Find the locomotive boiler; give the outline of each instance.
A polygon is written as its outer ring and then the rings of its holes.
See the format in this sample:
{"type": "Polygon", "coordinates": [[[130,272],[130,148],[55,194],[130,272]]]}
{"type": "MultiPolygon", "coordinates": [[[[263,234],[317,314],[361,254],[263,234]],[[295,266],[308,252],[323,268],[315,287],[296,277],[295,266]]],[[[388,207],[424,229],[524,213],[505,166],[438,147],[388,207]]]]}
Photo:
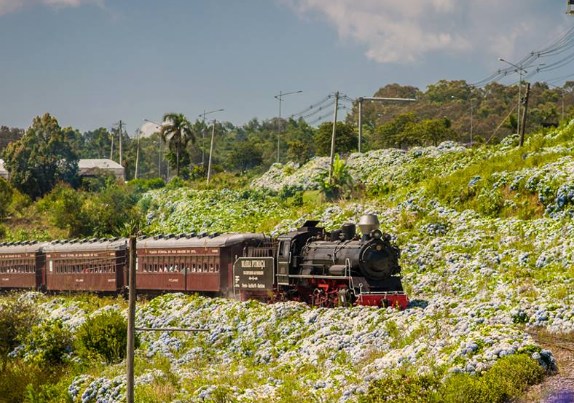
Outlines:
{"type": "Polygon", "coordinates": [[[362,236],[357,236],[355,224],[344,224],[341,229],[327,234],[323,228],[317,227],[318,221],[307,221],[300,229],[278,237],[276,282],[278,291],[284,293],[289,300],[296,296],[314,305],[327,306],[351,304],[406,307],[408,299],[403,290],[400,274],[401,269],[399,264],[400,250],[391,243],[391,236],[380,231],[378,218],[374,215],[364,215],[358,223],[362,236]]]}

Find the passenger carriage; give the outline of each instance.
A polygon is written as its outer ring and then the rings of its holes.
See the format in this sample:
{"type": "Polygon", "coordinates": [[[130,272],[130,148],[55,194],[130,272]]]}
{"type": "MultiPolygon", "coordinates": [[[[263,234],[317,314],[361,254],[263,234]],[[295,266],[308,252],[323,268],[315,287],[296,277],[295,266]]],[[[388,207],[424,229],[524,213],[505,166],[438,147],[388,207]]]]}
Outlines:
{"type": "Polygon", "coordinates": [[[191,234],[162,237],[146,237],[138,239],[137,244],[136,287],[139,291],[172,291],[209,293],[223,295],[230,295],[232,288],[233,264],[237,257],[242,255],[248,246],[254,246],[262,243],[265,239],[264,235],[244,233],[203,236],[196,236],[191,234]]]}
{"type": "Polygon", "coordinates": [[[20,242],[0,243],[0,289],[40,289],[43,283],[43,279],[44,273],[43,269],[44,265],[44,256],[42,252],[43,243],[30,241],[31,242],[20,242]]]}
{"type": "Polygon", "coordinates": [[[128,256],[126,239],[94,239],[78,241],[55,241],[48,244],[43,247],[46,259],[45,265],[46,279],[46,290],[51,291],[78,291],[101,292],[120,292],[127,283],[126,278],[127,273],[126,269],[128,256]]]}

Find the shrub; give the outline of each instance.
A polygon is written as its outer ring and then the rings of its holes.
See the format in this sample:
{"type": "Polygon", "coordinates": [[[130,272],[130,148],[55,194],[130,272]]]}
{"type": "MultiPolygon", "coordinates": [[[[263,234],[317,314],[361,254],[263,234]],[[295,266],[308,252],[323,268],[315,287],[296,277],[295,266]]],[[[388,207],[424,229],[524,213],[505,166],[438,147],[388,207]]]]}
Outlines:
{"type": "Polygon", "coordinates": [[[441,400],[445,402],[460,402],[464,401],[481,403],[505,402],[518,397],[525,391],[527,387],[540,382],[544,375],[544,370],[535,360],[524,354],[517,354],[504,357],[500,359],[487,371],[481,376],[465,374],[456,374],[447,378],[439,393],[441,400]]]}
{"type": "Polygon", "coordinates": [[[19,345],[21,340],[29,333],[37,319],[37,313],[35,308],[32,304],[24,303],[14,298],[0,302],[0,359],[2,360],[1,373],[5,370],[9,354],[19,345]]]}
{"type": "MultiPolygon", "coordinates": [[[[127,336],[127,322],[119,312],[114,310],[110,310],[93,317],[88,318],[78,330],[77,335],[77,348],[80,355],[87,359],[91,359],[95,357],[99,357],[103,359],[108,363],[117,363],[124,359],[126,354],[127,336]]],[[[136,337],[136,348],[139,344],[139,340],[136,337]]]]}
{"type": "Polygon", "coordinates": [[[24,353],[26,354],[27,359],[40,365],[61,365],[67,362],[73,345],[73,339],[71,331],[63,325],[62,320],[58,319],[41,323],[33,327],[31,331],[25,339],[24,353]]]}
{"type": "Polygon", "coordinates": [[[406,369],[404,372],[393,374],[381,379],[373,381],[370,385],[367,394],[359,397],[359,403],[371,403],[388,401],[409,402],[427,402],[431,401],[434,392],[439,386],[439,378],[434,375],[419,375],[406,369]]]}

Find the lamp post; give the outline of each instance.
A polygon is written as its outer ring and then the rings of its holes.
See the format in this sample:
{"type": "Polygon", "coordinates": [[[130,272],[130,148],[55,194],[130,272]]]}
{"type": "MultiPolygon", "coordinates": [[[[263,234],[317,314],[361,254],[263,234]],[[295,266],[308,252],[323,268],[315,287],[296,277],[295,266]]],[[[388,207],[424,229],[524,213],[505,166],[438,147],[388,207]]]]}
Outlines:
{"type": "Polygon", "coordinates": [[[299,91],[295,91],[283,93],[281,90],[279,94],[274,96],[274,98],[278,99],[279,103],[279,117],[278,124],[277,145],[277,161],[279,164],[280,160],[280,135],[282,127],[281,122],[282,103],[283,97],[294,94],[302,93],[304,91],[300,90],[299,91]]]}
{"type": "Polygon", "coordinates": [[[522,78],[523,74],[526,74],[527,72],[523,67],[510,62],[502,58],[497,59],[502,62],[506,63],[515,68],[515,70],[514,71],[519,73],[518,93],[517,114],[517,134],[521,133],[520,132],[521,118],[520,120],[521,102],[521,92],[522,78]]]}
{"type": "Polygon", "coordinates": [[[199,114],[199,117],[202,117],[203,126],[202,127],[202,169],[205,165],[205,126],[205,119],[206,115],[207,115],[218,112],[224,111],[224,109],[218,109],[210,111],[206,112],[205,109],[202,114],[199,114]]]}

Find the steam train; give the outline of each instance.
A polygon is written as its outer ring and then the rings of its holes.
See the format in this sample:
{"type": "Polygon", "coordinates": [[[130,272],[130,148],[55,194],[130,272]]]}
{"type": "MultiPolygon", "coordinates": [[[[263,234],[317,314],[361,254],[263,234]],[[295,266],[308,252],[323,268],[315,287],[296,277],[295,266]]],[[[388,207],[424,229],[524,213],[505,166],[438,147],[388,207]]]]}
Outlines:
{"type": "MultiPolygon", "coordinates": [[[[377,216],[365,215],[359,221],[360,237],[356,232],[356,225],[349,223],[330,233],[317,226],[318,221],[308,221],[299,229],[272,239],[261,234],[249,233],[223,234],[187,234],[147,237],[140,237],[136,242],[136,288],[139,293],[190,292],[219,296],[270,301],[289,300],[303,301],[316,306],[358,305],[407,307],[408,300],[401,283],[399,260],[400,250],[391,243],[390,236],[380,231],[377,216]]],[[[81,292],[120,293],[126,290],[128,284],[129,244],[127,239],[95,239],[65,240],[46,242],[18,242],[0,243],[0,290],[33,289],[51,292],[81,292]]]]}

